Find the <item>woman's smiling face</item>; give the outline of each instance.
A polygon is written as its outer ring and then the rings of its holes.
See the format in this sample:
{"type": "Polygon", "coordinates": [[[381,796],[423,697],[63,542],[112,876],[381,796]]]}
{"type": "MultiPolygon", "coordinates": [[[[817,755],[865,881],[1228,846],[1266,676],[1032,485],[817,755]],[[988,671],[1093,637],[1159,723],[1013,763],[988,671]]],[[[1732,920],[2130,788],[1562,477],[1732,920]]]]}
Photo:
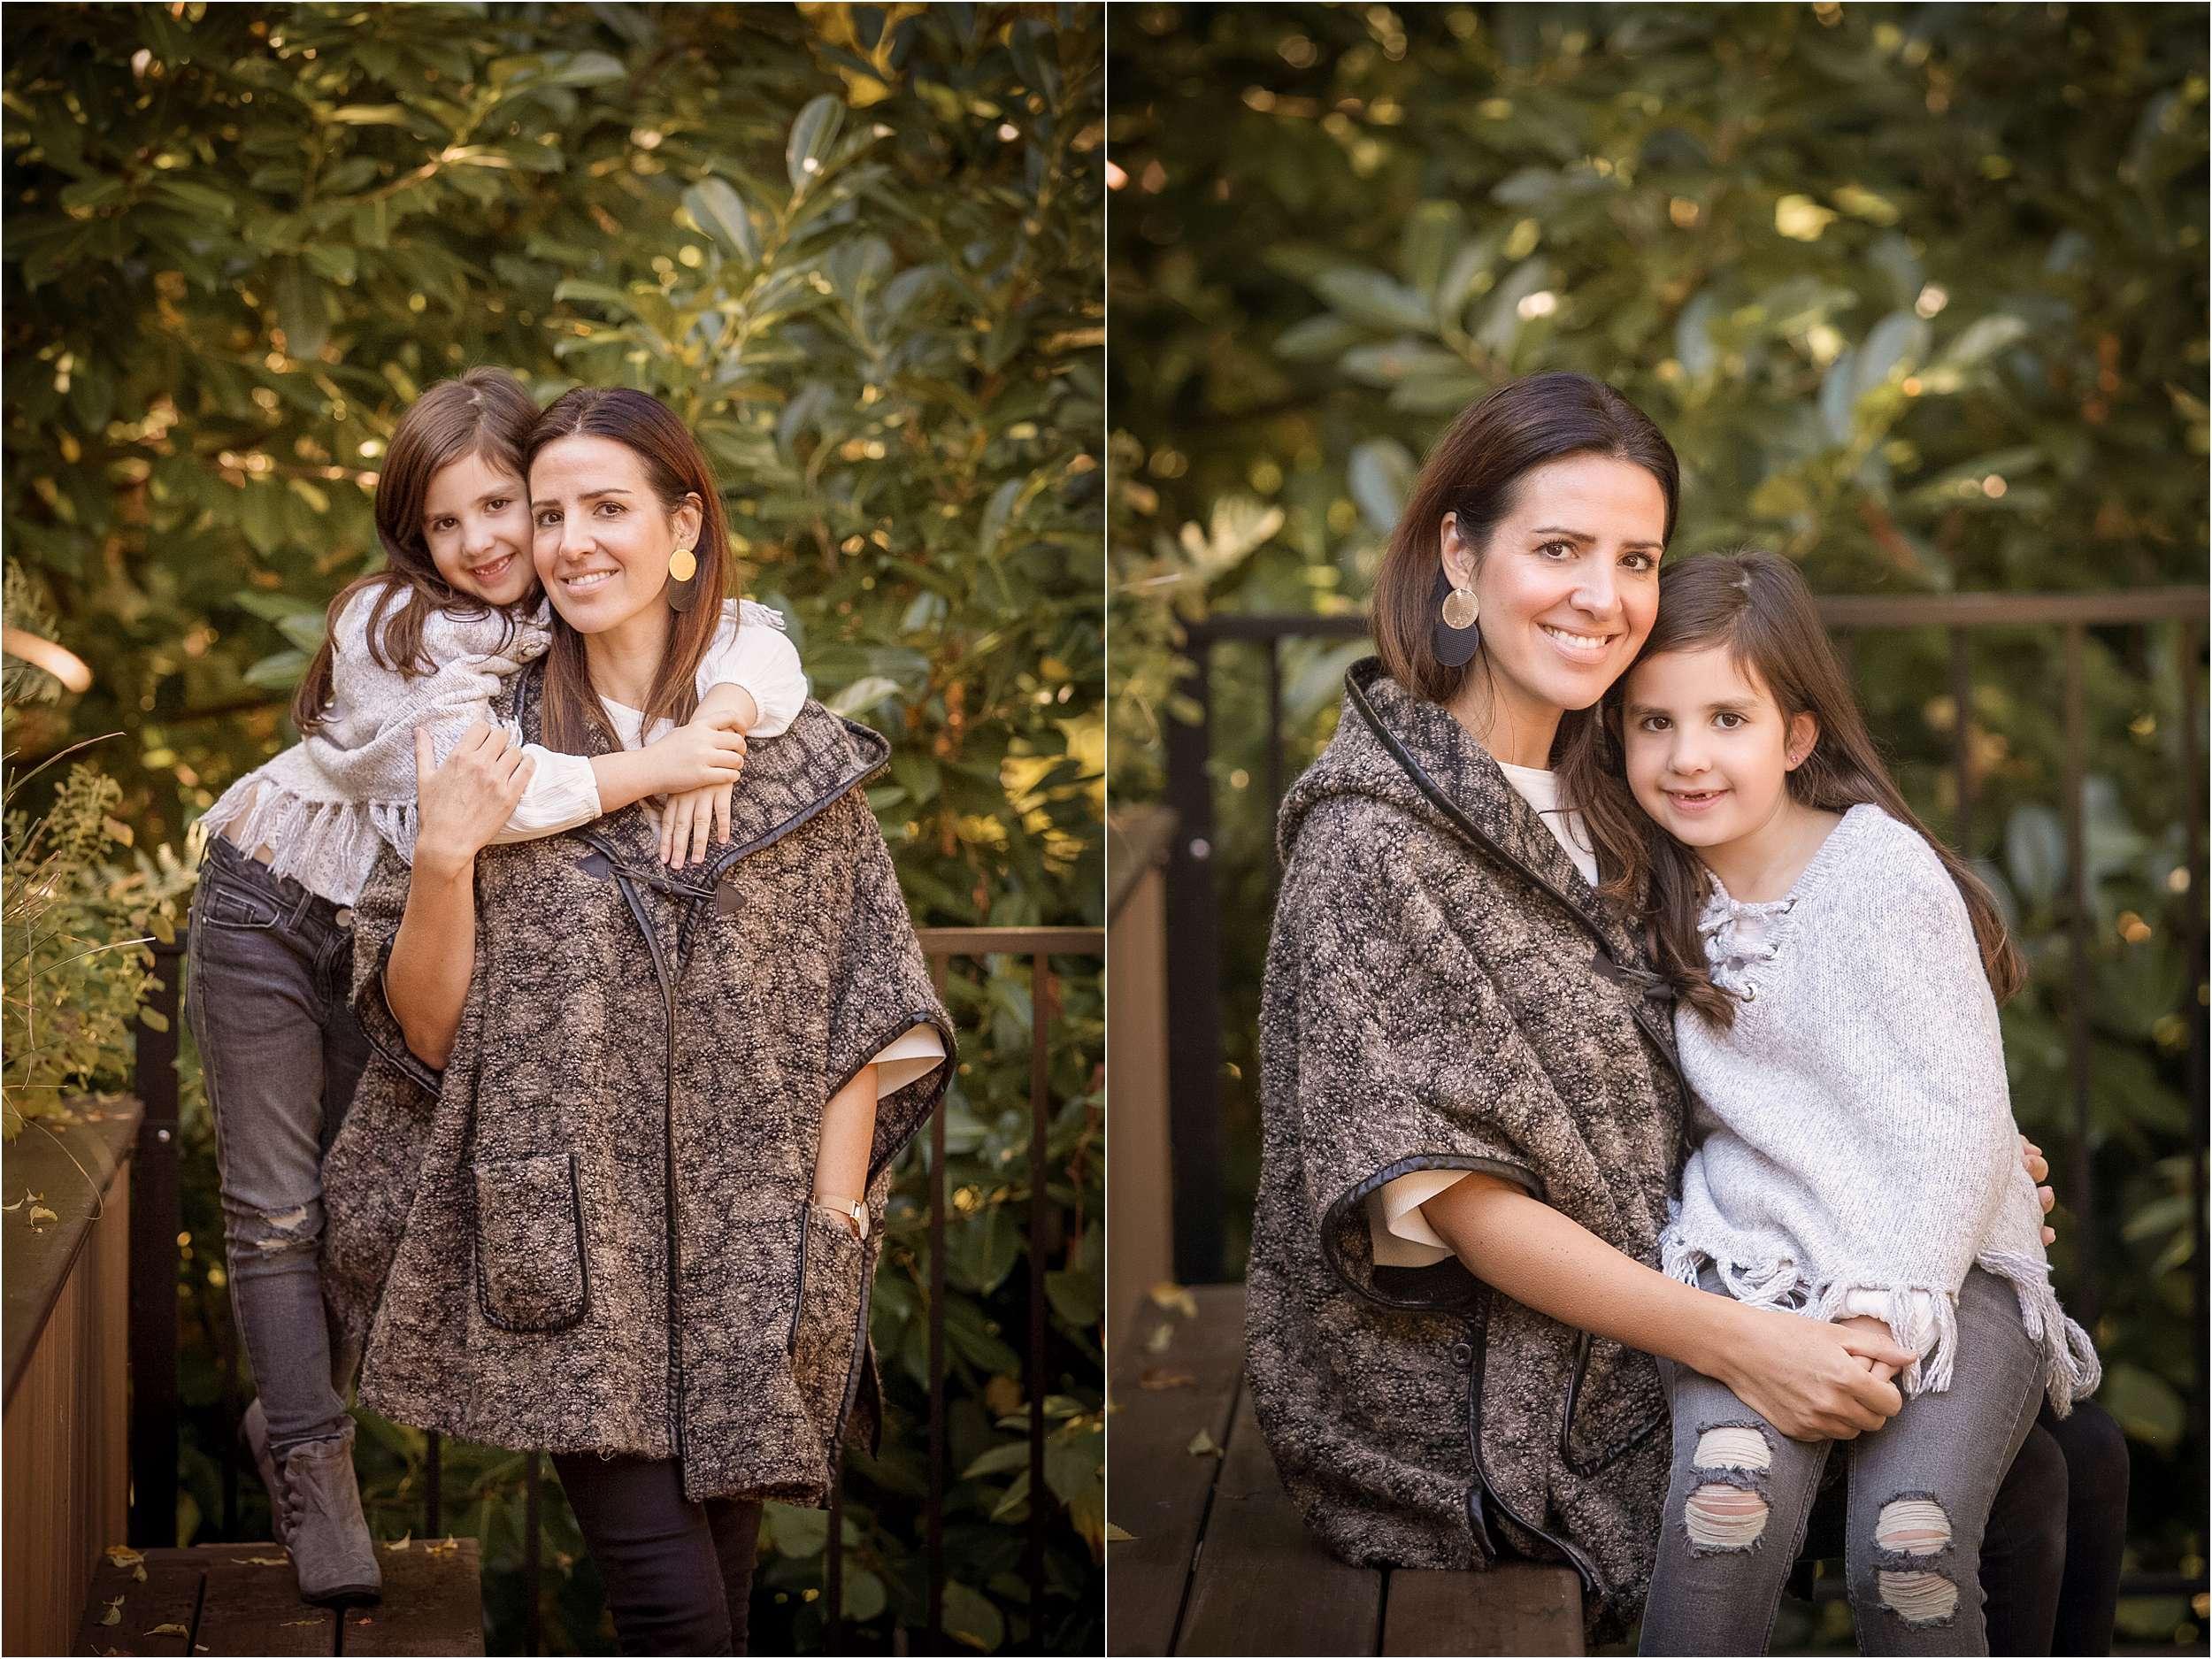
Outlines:
{"type": "Polygon", "coordinates": [[[1471,586],[1479,602],[1482,653],[1492,695],[1506,711],[1579,710],[1594,704],[1635,657],[1657,616],[1657,574],[1667,520],[1666,496],[1656,477],[1639,465],[1602,455],[1573,455],[1532,468],[1516,480],[1510,511],[1491,533],[1479,559],[1461,537],[1455,518],[1444,520],[1441,557],[1456,585],[1471,586]]]}
{"type": "Polygon", "coordinates": [[[687,496],[672,512],[664,509],[638,453],[611,439],[579,434],[559,439],[541,450],[531,465],[529,480],[534,569],[557,611],[580,634],[603,634],[631,621],[662,600],[673,549],[694,546],[701,528],[701,510],[695,497],[687,496]]]}

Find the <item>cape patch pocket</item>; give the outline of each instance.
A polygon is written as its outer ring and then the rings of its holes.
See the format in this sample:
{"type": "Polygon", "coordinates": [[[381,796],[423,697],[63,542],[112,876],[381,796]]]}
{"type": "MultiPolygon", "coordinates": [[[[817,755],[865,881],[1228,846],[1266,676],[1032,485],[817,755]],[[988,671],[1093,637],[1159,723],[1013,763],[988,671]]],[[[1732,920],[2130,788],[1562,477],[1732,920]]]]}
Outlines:
{"type": "Polygon", "coordinates": [[[495,1327],[512,1332],[536,1333],[561,1331],[580,1323],[589,1310],[589,1284],[579,1179],[574,1154],[564,1152],[522,1158],[475,1163],[471,1166],[475,1213],[477,1293],[482,1316],[495,1327]]]}
{"type": "Polygon", "coordinates": [[[863,1280],[866,1256],[864,1245],[837,1215],[810,1202],[803,1209],[798,1291],[790,1341],[792,1375],[810,1417],[833,1463],[852,1388],[866,1300],[863,1280]]]}

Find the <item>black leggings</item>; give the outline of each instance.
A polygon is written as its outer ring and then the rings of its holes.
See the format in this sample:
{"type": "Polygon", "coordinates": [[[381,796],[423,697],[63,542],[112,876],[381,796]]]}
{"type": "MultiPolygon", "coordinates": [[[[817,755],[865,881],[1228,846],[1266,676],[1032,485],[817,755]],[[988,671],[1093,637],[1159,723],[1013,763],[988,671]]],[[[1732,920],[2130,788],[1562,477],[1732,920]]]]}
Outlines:
{"type": "Polygon", "coordinates": [[[674,1460],[557,1453],[552,1460],[604,1587],[624,1655],[742,1655],[746,1652],[750,1592],[762,1508],[757,1501],[733,1499],[685,1500],[674,1460]]]}

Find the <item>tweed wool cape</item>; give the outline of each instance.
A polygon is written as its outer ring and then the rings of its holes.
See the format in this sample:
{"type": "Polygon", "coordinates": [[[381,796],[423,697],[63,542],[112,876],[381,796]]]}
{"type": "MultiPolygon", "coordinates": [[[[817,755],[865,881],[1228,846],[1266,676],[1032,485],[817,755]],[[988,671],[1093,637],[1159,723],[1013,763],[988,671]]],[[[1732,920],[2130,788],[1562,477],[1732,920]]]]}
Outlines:
{"type": "MultiPolygon", "coordinates": [[[[326,1294],[364,1348],[359,1394],[370,1409],[420,1428],[513,1448],[677,1458],[686,1494],[826,1502],[844,1432],[871,1440],[880,1418],[867,1311],[893,1159],[942,1094],[955,1046],[862,784],[888,758],[883,738],[810,702],[783,737],[753,748],[733,801],[733,841],[687,872],[662,870],[655,830],[640,806],[541,841],[488,848],[477,856],[477,958],[451,1055],[441,1076],[411,1055],[382,995],[382,970],[405,906],[408,867],[388,849],[356,904],[356,999],[373,1056],[326,1164],[326,1294]],[[879,1102],[869,1163],[867,1241],[810,1202],[824,1104],[884,1046],[918,1023],[938,1030],[948,1060],[879,1102]]],[[[526,738],[537,738],[536,669],[517,677],[509,701],[526,738]]]]}
{"type": "Polygon", "coordinates": [[[1504,1555],[1569,1563],[1582,1578],[1591,1640],[1617,1635],[1637,1615],[1652,1569],[1670,1452],[1665,1401],[1650,1356],[1571,1329],[1486,1288],[1455,1260],[1417,1270],[1374,1265],[1364,1200],[1389,1180],[1424,1169],[1483,1170],[1513,1180],[1628,1255],[1655,1265],[1678,1148],[1684,1095],[1667,1021],[1633,931],[1583,880],[1552,833],[1447,710],[1406,694],[1371,657],[1354,666],[1337,734],[1286,798],[1278,829],[1284,865],[1262,1004],[1264,1148],[1248,1289],[1248,1372],[1259,1420],[1289,1494],[1329,1549],[1351,1563],[1420,1568],[1486,1567],[1504,1555]]]}

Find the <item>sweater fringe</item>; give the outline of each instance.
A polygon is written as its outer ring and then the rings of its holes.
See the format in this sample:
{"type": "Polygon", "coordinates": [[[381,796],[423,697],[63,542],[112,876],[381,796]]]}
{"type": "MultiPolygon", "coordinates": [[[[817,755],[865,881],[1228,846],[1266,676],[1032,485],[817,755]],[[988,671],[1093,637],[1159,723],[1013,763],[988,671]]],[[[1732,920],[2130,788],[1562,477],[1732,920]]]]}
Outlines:
{"type": "MultiPolygon", "coordinates": [[[[1847,1316],[1846,1302],[1854,1290],[1874,1290],[1885,1297],[1882,1317],[1901,1345],[1922,1354],[1900,1379],[1905,1395],[1946,1392],[1954,1379],[1958,1334],[1955,1294],[1928,1285],[1902,1284],[1881,1286],[1812,1279],[1787,1257],[1760,1266],[1723,1262],[1686,1241],[1671,1227],[1660,1239],[1662,1272],[1694,1287],[1703,1266],[1710,1264],[1732,1299],[1747,1304],[1800,1313],[1824,1323],[1847,1316]]],[[[2064,1314],[2049,1283],[2048,1263],[2023,1253],[1991,1249],[1978,1254],[1976,1264],[2014,1287],[2024,1332],[2042,1354],[2044,1391],[2056,1417],[2069,1416],[2076,1401],[2093,1392],[2101,1380],[2101,1367],[2087,1333],[2064,1314]]]]}
{"type": "Polygon", "coordinates": [[[373,868],[381,843],[388,843],[411,865],[417,819],[414,803],[314,802],[289,791],[257,772],[237,780],[196,823],[193,833],[206,841],[224,834],[250,853],[265,845],[272,849],[271,872],[339,902],[349,902],[373,868]],[[335,873],[347,891],[340,895],[323,891],[335,873]]]}

